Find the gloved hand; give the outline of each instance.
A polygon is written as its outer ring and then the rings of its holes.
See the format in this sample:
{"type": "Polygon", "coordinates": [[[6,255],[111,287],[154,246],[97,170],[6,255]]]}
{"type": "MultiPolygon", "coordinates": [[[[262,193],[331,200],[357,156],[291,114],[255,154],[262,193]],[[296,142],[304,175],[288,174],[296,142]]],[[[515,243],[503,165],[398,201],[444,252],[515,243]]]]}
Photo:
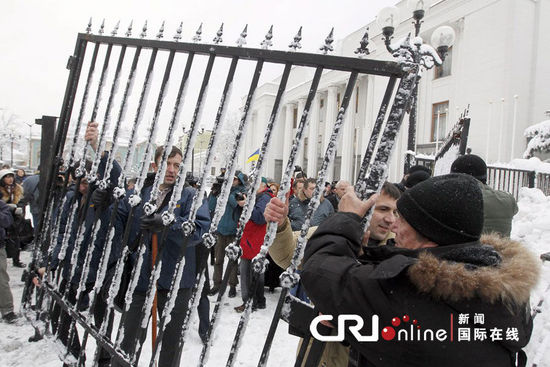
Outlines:
{"type": "Polygon", "coordinates": [[[23,216],[23,209],[15,204],[11,203],[7,204],[7,205],[14,216],[21,217],[23,216]]]}
{"type": "Polygon", "coordinates": [[[95,209],[98,210],[102,211],[108,207],[110,205],[111,201],[111,196],[109,191],[97,188],[92,194],[91,201],[93,204],[95,209]]]}
{"type": "Polygon", "coordinates": [[[14,210],[14,213],[13,211],[14,216],[21,217],[23,217],[24,214],[23,209],[24,208],[18,207],[14,210]]]}
{"type": "Polygon", "coordinates": [[[165,227],[162,219],[161,214],[157,213],[150,216],[143,215],[140,219],[140,229],[143,230],[148,230],[152,232],[161,232],[165,227]]]}

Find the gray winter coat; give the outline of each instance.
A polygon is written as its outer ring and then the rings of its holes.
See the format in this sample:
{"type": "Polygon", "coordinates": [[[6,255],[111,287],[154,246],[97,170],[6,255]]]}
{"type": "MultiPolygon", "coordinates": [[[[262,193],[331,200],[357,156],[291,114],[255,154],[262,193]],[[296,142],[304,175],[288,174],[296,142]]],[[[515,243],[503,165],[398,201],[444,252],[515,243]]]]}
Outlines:
{"type": "Polygon", "coordinates": [[[6,229],[13,225],[13,216],[9,207],[4,201],[0,200],[0,248],[3,248],[5,245],[6,229]]]}
{"type": "MultiPolygon", "coordinates": [[[[300,230],[305,221],[306,214],[310,199],[301,200],[297,195],[290,200],[289,207],[289,212],[288,216],[291,222],[291,227],[293,231],[300,230]]],[[[331,203],[327,199],[320,202],[319,206],[313,215],[310,226],[316,226],[320,225],[323,221],[334,213],[334,209],[331,203]]]]}

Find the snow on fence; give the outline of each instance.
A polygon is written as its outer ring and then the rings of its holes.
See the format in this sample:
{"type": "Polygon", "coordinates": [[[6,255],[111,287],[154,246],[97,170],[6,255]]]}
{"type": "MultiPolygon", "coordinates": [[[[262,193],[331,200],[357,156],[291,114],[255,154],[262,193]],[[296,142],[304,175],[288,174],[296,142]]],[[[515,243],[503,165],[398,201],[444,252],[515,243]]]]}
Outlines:
{"type": "MultiPolygon", "coordinates": [[[[235,46],[222,45],[223,23],[210,43],[202,43],[202,24],[196,32],[191,43],[182,42],[182,24],[171,41],[164,41],[164,23],[156,35],[156,40],[147,39],[147,22],[137,38],[132,38],[132,23],[123,37],[117,36],[118,24],[108,37],[102,24],[98,34],[92,34],[90,23],[86,32],[78,35],[75,50],[68,63],[70,72],[53,147],[56,157],[50,164],[35,250],[33,254],[33,266],[46,268],[41,287],[35,289],[30,281],[26,282],[22,303],[26,316],[31,319],[39,336],[49,332],[50,322],[55,326],[51,332],[66,345],[82,340],[80,351],[67,348],[63,355],[65,363],[83,365],[86,360],[96,365],[106,357],[123,366],[135,366],[144,362],[142,341],[152,317],[155,338],[148,365],[154,366],[158,361],[166,326],[172,318],[189,249],[202,237],[202,246],[211,247],[216,243],[215,232],[227,204],[239,154],[250,118],[255,93],[264,69],[284,66],[255,169],[252,173],[235,241],[229,246],[226,254],[229,260],[211,319],[199,365],[207,363],[210,349],[217,346],[212,340],[230,272],[235,266],[240,254],[239,244],[243,229],[250,216],[282,102],[294,66],[313,68],[315,72],[283,175],[279,198],[285,200],[298,151],[302,148],[314,97],[329,84],[324,82],[323,72],[334,71],[348,74],[348,81],[328,144],[292,264],[282,277],[283,289],[258,365],[265,366],[279,319],[304,321],[303,316],[293,317],[293,301],[287,290],[300,279],[296,269],[302,258],[305,239],[311,217],[318,205],[327,170],[334,159],[347,108],[358,79],[370,75],[387,80],[387,86],[362,164],[356,188],[362,198],[378,191],[386,178],[388,163],[418,74],[418,65],[368,59],[367,34],[362,39],[355,58],[326,55],[333,50],[333,30],[326,38],[320,54],[300,53],[301,27],[287,51],[272,50],[273,26],[269,30],[259,48],[246,48],[247,26],[243,30],[235,46]],[[226,172],[209,229],[202,224],[199,210],[203,201],[220,130],[233,95],[246,96],[232,148],[227,153],[226,172]],[[213,122],[213,129],[196,189],[181,203],[184,187],[200,125],[213,122]],[[156,322],[157,283],[163,268],[163,251],[167,251],[168,237],[179,242],[174,255],[176,265],[157,331],[156,322]],[[149,266],[150,275],[139,315],[134,315],[136,331],[130,347],[124,345],[130,323],[130,307],[135,299],[142,264],[150,251],[157,252],[149,266]],[[164,205],[162,187],[173,143],[185,129],[188,135],[168,204],[164,205]],[[135,169],[132,162],[136,159],[138,131],[146,131],[146,145],[138,159],[140,165],[134,193],[126,192],[125,181],[135,169]],[[85,121],[99,121],[97,153],[81,142],[85,121]],[[55,190],[54,173],[61,169],[76,172],[76,189],[55,190]],[[163,151],[157,162],[154,179],[148,173],[159,131],[164,132],[163,151]],[[124,130],[130,134],[128,147],[121,162],[115,161],[120,139],[124,139],[124,130]],[[97,345],[93,359],[86,355],[86,343],[91,336],[97,345]],[[223,89],[209,80],[225,74],[223,89]],[[128,256],[133,256],[135,265],[131,274],[126,268],[128,256]],[[134,232],[132,225],[138,214],[143,228],[134,232]],[[249,81],[248,88],[237,88],[237,80],[249,81]],[[100,77],[95,74],[96,63],[102,63],[100,77]],[[80,110],[75,121],[71,116],[76,105],[80,110]],[[78,194],[86,179],[90,188],[78,194]],[[66,316],[56,320],[51,309],[66,316]],[[101,198],[109,201],[110,206],[101,207],[101,198]],[[124,85],[124,93],[118,94],[119,85],[124,85]],[[86,53],[91,44],[93,48],[92,56],[86,53]],[[85,331],[80,336],[75,324],[85,331]],[[93,103],[88,103],[89,96],[94,96],[93,103]],[[131,64],[125,57],[132,54],[131,64]],[[162,108],[172,105],[170,112],[162,108]]],[[[166,344],[177,346],[172,365],[179,365],[190,317],[204,285],[205,258],[197,267],[195,285],[188,290],[187,314],[183,320],[179,340],[169,340],[166,344]]],[[[253,261],[254,273],[252,285],[265,269],[265,258],[277,228],[270,222],[260,254],[253,261]]],[[[228,367],[236,362],[241,341],[249,321],[250,299],[239,323],[227,362],[228,367]]],[[[308,358],[319,357],[323,346],[315,343],[308,358]]],[[[311,307],[304,307],[306,318],[315,316],[311,307]]]]}

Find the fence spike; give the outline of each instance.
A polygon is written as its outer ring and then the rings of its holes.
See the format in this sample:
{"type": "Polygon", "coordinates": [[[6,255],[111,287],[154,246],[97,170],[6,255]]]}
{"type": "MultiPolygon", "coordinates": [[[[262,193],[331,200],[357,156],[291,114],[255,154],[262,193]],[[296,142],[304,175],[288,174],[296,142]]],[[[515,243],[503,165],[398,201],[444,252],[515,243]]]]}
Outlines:
{"type": "Polygon", "coordinates": [[[237,47],[241,47],[246,44],[247,30],[248,24],[246,24],[244,28],[236,42],[236,44],[239,46],[237,47]]]}
{"type": "Polygon", "coordinates": [[[326,38],[325,40],[325,44],[320,47],[321,52],[322,50],[323,55],[326,55],[329,51],[331,52],[334,50],[332,44],[334,40],[333,35],[334,28],[333,26],[329,34],[326,38]]]}
{"type": "Polygon", "coordinates": [[[98,30],[99,35],[103,35],[104,33],[105,23],[105,19],[103,19],[100,27],[99,32],[98,30]]]}
{"type": "Polygon", "coordinates": [[[269,49],[273,44],[271,40],[272,40],[273,36],[273,25],[271,25],[269,30],[265,36],[265,38],[261,43],[261,48],[264,49],[269,49]]]}
{"type": "Polygon", "coordinates": [[[203,24],[201,23],[198,28],[195,34],[195,36],[193,36],[192,40],[197,43],[201,41],[202,27],[203,24]]]}
{"type": "Polygon", "coordinates": [[[147,20],[146,20],[143,26],[142,31],[140,35],[140,38],[145,38],[147,35],[147,20]]]}
{"type": "Polygon", "coordinates": [[[293,42],[290,43],[288,47],[294,51],[301,48],[302,47],[300,43],[300,42],[302,39],[302,27],[301,25],[297,33],[294,37],[293,42]]]}
{"type": "Polygon", "coordinates": [[[111,33],[111,34],[113,37],[117,35],[120,24],[120,20],[116,23],[115,27],[111,33]]]}
{"type": "Polygon", "coordinates": [[[216,34],[217,35],[213,38],[213,42],[216,44],[220,44],[219,43],[223,42],[222,36],[223,34],[223,26],[224,24],[222,23],[219,29],[216,34]]]}
{"type": "Polygon", "coordinates": [[[176,31],[176,33],[173,38],[175,42],[178,42],[182,37],[182,32],[183,22],[180,22],[180,24],[176,31]]]}
{"type": "Polygon", "coordinates": [[[160,28],[158,34],[157,32],[156,38],[159,40],[165,36],[163,35],[164,31],[165,21],[163,21],[160,28]]]}
{"type": "Polygon", "coordinates": [[[367,27],[365,32],[360,42],[360,47],[355,50],[354,53],[358,55],[359,58],[363,58],[365,56],[370,54],[370,51],[368,50],[369,38],[368,34],[369,28],[367,27]]]}
{"type": "Polygon", "coordinates": [[[125,37],[130,37],[132,33],[133,21],[132,19],[125,34],[127,36],[125,37]]]}
{"type": "Polygon", "coordinates": [[[86,28],[86,33],[89,34],[91,33],[92,29],[91,30],[92,24],[92,18],[90,17],[88,24],[86,28]]]}

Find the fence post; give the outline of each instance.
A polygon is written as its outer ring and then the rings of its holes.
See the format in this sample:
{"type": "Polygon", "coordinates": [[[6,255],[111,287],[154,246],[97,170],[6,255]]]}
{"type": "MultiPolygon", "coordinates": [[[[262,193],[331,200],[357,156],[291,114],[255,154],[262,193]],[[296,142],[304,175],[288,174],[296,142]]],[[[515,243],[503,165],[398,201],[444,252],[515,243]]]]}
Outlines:
{"type": "Polygon", "coordinates": [[[533,188],[535,187],[535,183],[536,173],[535,171],[530,171],[528,174],[528,186],[529,188],[533,188]]]}

